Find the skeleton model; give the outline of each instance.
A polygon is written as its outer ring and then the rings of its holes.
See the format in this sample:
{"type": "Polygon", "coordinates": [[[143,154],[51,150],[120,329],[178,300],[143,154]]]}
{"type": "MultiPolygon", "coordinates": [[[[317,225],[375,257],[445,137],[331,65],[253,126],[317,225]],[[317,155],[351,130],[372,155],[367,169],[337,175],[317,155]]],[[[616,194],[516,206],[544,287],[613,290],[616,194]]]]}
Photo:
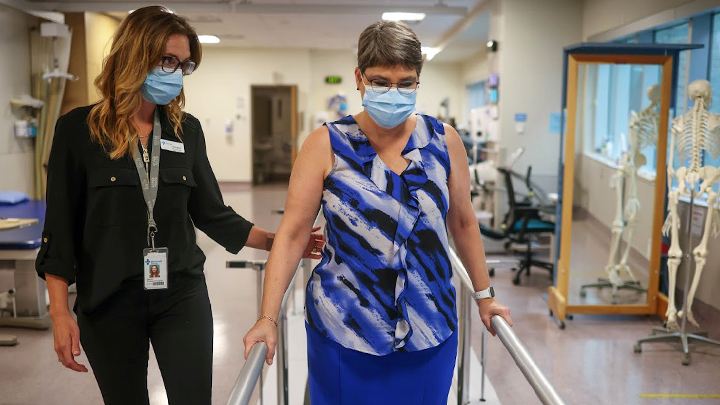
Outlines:
{"type": "Polygon", "coordinates": [[[661,98],[660,85],[653,85],[646,91],[651,104],[637,114],[633,111],[629,125],[629,151],[623,155],[621,166],[611,178],[610,187],[615,189],[616,199],[616,214],[612,226],[612,238],[608,261],[605,270],[608,275],[608,279],[600,279],[597,283],[582,285],[580,291],[580,296],[585,297],[587,288],[601,288],[612,287],[613,304],[617,303],[616,294],[619,289],[627,289],[643,292],[647,291],[640,284],[627,263],[632,247],[631,243],[635,226],[637,222],[637,215],[641,206],[637,194],[637,170],[646,163],[646,157],[639,152],[643,149],[657,143],[659,113],[658,108],[661,98]],[[629,194],[627,202],[623,208],[623,191],[626,179],[629,181],[629,194]],[[624,233],[627,235],[627,244],[623,252],[622,257],[617,259],[624,233]],[[621,277],[624,273],[631,281],[627,282],[621,277]]]}
{"type": "Polygon", "coordinates": [[[689,97],[694,101],[694,107],[685,114],[673,121],[668,169],[669,203],[669,212],[662,231],[671,236],[671,244],[668,255],[669,279],[669,291],[667,315],[667,328],[679,330],[678,317],[684,317],[698,327],[692,313],[691,307],[708,254],[708,241],[711,231],[716,237],[720,231],[720,217],[715,210],[719,195],[713,190],[713,186],[720,180],[720,168],[709,166],[701,166],[703,152],[707,152],[715,158],[720,154],[720,115],[712,114],[707,111],[711,101],[711,86],[707,80],[698,80],[689,85],[689,97]],[[678,213],[678,204],[680,196],[702,195],[707,193],[708,213],[706,217],[702,240],[693,252],[696,268],[686,302],[687,307],[677,313],[674,296],[677,272],[683,253],[679,242],[680,220],[678,213]],[[688,165],[679,167],[676,172],[673,167],[673,148],[676,148],[678,155],[688,165]],[[678,186],[674,191],[671,186],[673,177],[677,180],[678,186]],[[695,188],[699,182],[699,189],[695,188]]]}
{"type": "Polygon", "coordinates": [[[647,147],[657,143],[659,113],[658,108],[661,96],[659,85],[653,85],[648,89],[647,94],[652,104],[637,114],[632,112],[629,128],[629,151],[622,157],[622,164],[611,180],[611,187],[615,189],[617,206],[615,219],[612,225],[612,240],[608,263],[605,269],[613,289],[613,296],[618,288],[625,285],[625,281],[621,278],[621,274],[626,274],[632,280],[632,284],[638,284],[637,280],[627,263],[632,248],[631,243],[634,229],[637,223],[637,215],[641,206],[637,194],[637,170],[646,163],[646,157],[639,152],[647,147]],[[629,194],[627,203],[624,208],[624,221],[623,217],[623,187],[626,179],[629,180],[629,194]],[[623,233],[627,233],[627,245],[618,263],[618,256],[623,235],[623,233]]]}
{"type": "Polygon", "coordinates": [[[15,290],[13,289],[8,290],[8,291],[0,293],[0,315],[5,311],[9,312],[14,315],[15,313],[15,306],[14,304],[15,290]]]}

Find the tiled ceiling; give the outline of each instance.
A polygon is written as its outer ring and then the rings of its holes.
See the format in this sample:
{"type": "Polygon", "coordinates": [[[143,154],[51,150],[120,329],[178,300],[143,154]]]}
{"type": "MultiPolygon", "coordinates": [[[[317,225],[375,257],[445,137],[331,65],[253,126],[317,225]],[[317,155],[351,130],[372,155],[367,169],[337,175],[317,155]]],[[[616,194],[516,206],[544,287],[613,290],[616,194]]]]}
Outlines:
{"type": "MultiPolygon", "coordinates": [[[[189,19],[199,34],[210,34],[219,36],[222,42],[216,46],[264,48],[355,49],[359,33],[370,24],[380,19],[383,11],[403,11],[419,7],[430,8],[425,20],[411,25],[424,46],[434,46],[455,24],[459,23],[475,4],[484,0],[268,0],[236,1],[234,12],[229,2],[210,0],[173,0],[164,4],[177,7],[177,12],[189,19]],[[284,12],[286,7],[291,13],[284,12]]],[[[487,19],[481,16],[447,44],[447,52],[442,52],[436,57],[436,61],[449,62],[460,61],[478,52],[487,40],[487,19]]],[[[122,19],[130,9],[142,6],[144,2],[115,0],[92,1],[91,11],[107,12],[122,19]]],[[[30,0],[34,3],[62,11],[75,11],[91,3],[72,0],[30,0]]]]}

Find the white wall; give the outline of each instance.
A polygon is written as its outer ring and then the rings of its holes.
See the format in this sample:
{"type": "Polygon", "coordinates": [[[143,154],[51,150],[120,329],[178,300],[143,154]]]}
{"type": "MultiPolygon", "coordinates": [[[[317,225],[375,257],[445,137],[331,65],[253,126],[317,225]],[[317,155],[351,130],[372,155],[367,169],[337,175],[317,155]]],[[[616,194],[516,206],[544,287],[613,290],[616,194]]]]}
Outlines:
{"type": "Polygon", "coordinates": [[[102,62],[109,52],[112,44],[112,37],[119,26],[120,22],[114,18],[104,14],[91,12],[84,13],[85,34],[85,51],[87,79],[86,80],[88,105],[100,101],[100,95],[97,89],[94,85],[95,78],[101,73],[102,67],[102,62]]]}
{"type": "Polygon", "coordinates": [[[458,120],[461,118],[462,98],[464,87],[461,82],[460,77],[460,64],[454,63],[435,63],[429,61],[424,64],[420,77],[420,87],[418,91],[416,108],[418,112],[437,117],[441,116],[447,122],[451,116],[458,120]],[[445,113],[445,108],[440,106],[440,102],[449,97],[450,117],[444,117],[445,113]]]}
{"type": "Polygon", "coordinates": [[[483,49],[475,55],[467,59],[460,64],[460,78],[461,106],[460,115],[457,122],[468,127],[470,118],[469,114],[470,106],[469,93],[466,88],[467,86],[487,79],[490,73],[490,60],[486,51],[483,49]]]}
{"type": "MultiPolygon", "coordinates": [[[[312,117],[316,112],[328,110],[328,103],[330,98],[341,92],[347,97],[348,105],[347,114],[356,114],[362,110],[361,100],[356,85],[354,74],[354,70],[357,65],[357,55],[352,51],[332,51],[312,50],[310,54],[310,81],[309,85],[311,89],[310,106],[308,113],[308,125],[312,124],[312,117]],[[342,82],[338,84],[325,84],[325,78],[332,75],[342,77],[342,82]]],[[[316,129],[308,127],[309,131],[316,129]]]]}
{"type": "Polygon", "coordinates": [[[0,58],[3,62],[3,72],[0,76],[0,191],[19,191],[33,195],[33,140],[19,139],[14,136],[14,121],[22,117],[21,112],[10,107],[9,100],[30,93],[30,49],[29,40],[31,27],[35,25],[36,20],[21,13],[0,5],[0,58]]]}
{"type": "Polygon", "coordinates": [[[562,85],[562,47],[581,41],[582,31],[582,3],[574,0],[547,0],[541,1],[519,0],[504,0],[502,7],[503,23],[502,36],[499,41],[500,111],[500,149],[509,153],[522,146],[526,148],[526,153],[520,158],[515,169],[522,173],[529,164],[533,167],[534,178],[545,187],[554,189],[551,178],[557,175],[559,156],[560,135],[549,133],[550,114],[560,112],[562,85]],[[522,134],[516,134],[514,117],[518,112],[527,114],[526,131],[522,134]]]}
{"type": "Polygon", "coordinates": [[[654,0],[650,1],[644,0],[585,0],[583,15],[583,38],[588,38],[601,33],[621,27],[651,16],[656,16],[659,23],[669,22],[677,18],[685,17],[684,9],[693,10],[716,7],[720,6],[720,1],[697,0],[693,1],[683,0],[654,0]]]}
{"type": "Polygon", "coordinates": [[[276,49],[245,49],[206,47],[203,50],[203,59],[199,69],[185,80],[186,111],[196,116],[202,124],[207,141],[208,153],[218,181],[252,182],[251,106],[250,85],[298,85],[298,111],[302,112],[308,109],[310,75],[310,53],[306,50],[276,49]],[[225,121],[230,119],[234,126],[233,137],[227,138],[225,132],[225,121]]]}

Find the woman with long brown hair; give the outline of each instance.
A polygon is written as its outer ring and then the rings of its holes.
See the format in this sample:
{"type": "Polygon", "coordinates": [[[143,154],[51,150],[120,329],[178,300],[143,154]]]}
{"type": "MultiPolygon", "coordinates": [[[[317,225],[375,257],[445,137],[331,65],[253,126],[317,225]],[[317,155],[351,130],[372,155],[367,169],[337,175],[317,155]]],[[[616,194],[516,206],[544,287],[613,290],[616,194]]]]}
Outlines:
{"type": "MultiPolygon", "coordinates": [[[[42,246],[35,265],[39,275],[47,280],[57,360],[73,371],[88,372],[86,367],[74,361],[83,346],[106,404],[139,405],[148,404],[147,369],[150,342],[153,346],[170,404],[202,405],[211,403],[213,321],[203,270],[205,256],[196,243],[195,226],[234,254],[244,246],[269,250],[274,235],[258,228],[225,205],[207,156],[204,136],[198,119],[182,111],[184,103],[183,78],[199,67],[202,54],[196,31],[182,18],[159,6],[140,8],[127,16],[114,35],[112,48],[95,83],[104,98],[97,104],[76,109],[58,119],[48,170],[47,209],[42,246]],[[77,282],[76,323],[68,308],[68,285],[77,282]]],[[[323,243],[322,235],[308,235],[304,256],[314,258],[323,243]]]]}

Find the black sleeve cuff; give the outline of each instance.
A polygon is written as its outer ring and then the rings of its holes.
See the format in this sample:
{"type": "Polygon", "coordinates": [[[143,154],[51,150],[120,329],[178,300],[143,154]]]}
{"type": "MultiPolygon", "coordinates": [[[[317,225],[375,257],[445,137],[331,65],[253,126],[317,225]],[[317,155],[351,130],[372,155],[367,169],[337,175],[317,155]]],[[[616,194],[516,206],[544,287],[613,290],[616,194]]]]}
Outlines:
{"type": "Polygon", "coordinates": [[[225,247],[227,251],[231,253],[236,254],[246,245],[249,235],[254,224],[242,218],[242,222],[240,225],[240,229],[233,237],[225,247]]]}
{"type": "Polygon", "coordinates": [[[68,285],[75,283],[76,273],[74,266],[59,260],[47,259],[40,260],[40,255],[36,262],[36,271],[39,277],[46,279],[46,274],[50,274],[68,280],[68,285]]]}

